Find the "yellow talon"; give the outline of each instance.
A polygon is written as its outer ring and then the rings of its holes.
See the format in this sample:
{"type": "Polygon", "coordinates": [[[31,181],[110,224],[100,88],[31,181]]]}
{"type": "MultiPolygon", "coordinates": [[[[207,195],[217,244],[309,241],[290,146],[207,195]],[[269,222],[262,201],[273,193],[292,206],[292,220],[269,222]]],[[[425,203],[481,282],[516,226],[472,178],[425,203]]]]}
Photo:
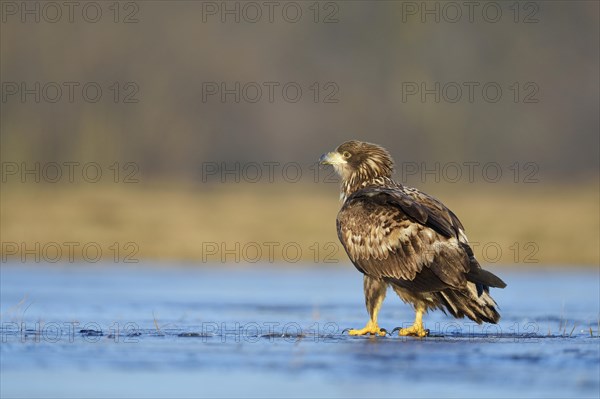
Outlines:
{"type": "Polygon", "coordinates": [[[424,329],[422,321],[423,309],[420,308],[416,310],[416,315],[414,324],[410,327],[406,328],[399,328],[399,336],[409,336],[424,337],[429,335],[429,330],[424,329]]]}
{"type": "Polygon", "coordinates": [[[409,336],[424,337],[429,335],[429,330],[424,329],[422,325],[414,325],[408,328],[403,328],[399,329],[399,336],[409,336]]]}
{"type": "Polygon", "coordinates": [[[369,321],[366,326],[362,329],[358,330],[354,329],[349,330],[349,335],[355,336],[359,336],[369,334],[379,336],[384,336],[388,333],[385,329],[381,329],[377,324],[370,321],[369,321]]]}

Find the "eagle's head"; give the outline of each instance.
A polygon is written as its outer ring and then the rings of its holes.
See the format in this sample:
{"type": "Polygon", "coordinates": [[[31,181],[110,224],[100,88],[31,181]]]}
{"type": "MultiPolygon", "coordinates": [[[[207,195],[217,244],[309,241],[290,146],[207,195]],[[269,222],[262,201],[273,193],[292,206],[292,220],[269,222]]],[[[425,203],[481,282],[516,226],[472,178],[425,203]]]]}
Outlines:
{"type": "Polygon", "coordinates": [[[357,141],[354,140],[343,143],[334,151],[323,155],[320,159],[320,164],[332,165],[342,180],[342,185],[343,195],[347,197],[351,193],[363,187],[370,182],[380,178],[391,178],[393,171],[393,160],[387,151],[382,147],[375,144],[357,141]]]}

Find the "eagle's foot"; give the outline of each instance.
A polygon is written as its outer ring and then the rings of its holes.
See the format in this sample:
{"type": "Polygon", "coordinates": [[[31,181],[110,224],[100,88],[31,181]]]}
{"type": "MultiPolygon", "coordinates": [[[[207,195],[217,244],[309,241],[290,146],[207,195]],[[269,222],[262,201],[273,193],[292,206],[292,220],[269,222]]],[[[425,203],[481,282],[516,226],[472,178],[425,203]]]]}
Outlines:
{"type": "Polygon", "coordinates": [[[407,336],[424,337],[428,336],[430,332],[429,329],[425,329],[424,330],[423,325],[413,325],[413,326],[406,328],[400,328],[394,329],[394,333],[397,329],[399,331],[398,335],[401,336],[407,336]]]}
{"type": "Polygon", "coordinates": [[[385,329],[379,328],[379,327],[376,323],[372,323],[370,320],[363,329],[358,330],[354,329],[350,329],[348,332],[349,335],[356,336],[360,336],[369,334],[377,336],[383,336],[387,335],[387,331],[385,329]]]}

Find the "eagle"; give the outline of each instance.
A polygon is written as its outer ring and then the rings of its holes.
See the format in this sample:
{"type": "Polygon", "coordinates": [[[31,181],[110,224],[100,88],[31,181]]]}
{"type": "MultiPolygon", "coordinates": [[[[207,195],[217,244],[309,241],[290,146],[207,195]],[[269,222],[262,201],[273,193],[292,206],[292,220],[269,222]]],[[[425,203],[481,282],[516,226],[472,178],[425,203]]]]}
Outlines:
{"type": "Polygon", "coordinates": [[[364,276],[364,291],[366,306],[370,319],[364,328],[348,330],[350,335],[386,335],[387,331],[378,326],[378,315],[389,285],[403,301],[412,305],[416,314],[413,326],[406,328],[398,328],[400,336],[411,336],[422,337],[429,335],[429,330],[424,329],[422,318],[429,310],[439,309],[457,318],[467,317],[477,323],[497,323],[500,318],[496,303],[489,293],[490,287],[504,288],[506,284],[497,276],[483,269],[476,259],[470,246],[463,226],[455,214],[437,199],[415,188],[405,186],[392,179],[394,163],[388,151],[379,145],[354,140],[343,143],[335,150],[321,156],[319,163],[332,166],[341,178],[341,199],[343,203],[336,220],[338,237],[352,263],[364,276]]]}

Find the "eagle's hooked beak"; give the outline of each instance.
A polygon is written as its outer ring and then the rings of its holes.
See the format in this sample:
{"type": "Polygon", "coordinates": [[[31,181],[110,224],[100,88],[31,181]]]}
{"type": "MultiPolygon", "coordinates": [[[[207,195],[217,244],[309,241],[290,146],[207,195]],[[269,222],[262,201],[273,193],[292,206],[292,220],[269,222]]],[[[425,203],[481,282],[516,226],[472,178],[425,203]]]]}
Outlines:
{"type": "Polygon", "coordinates": [[[325,165],[337,165],[347,163],[347,162],[341,154],[337,152],[330,152],[325,154],[324,154],[320,157],[319,162],[320,164],[325,165]]]}

